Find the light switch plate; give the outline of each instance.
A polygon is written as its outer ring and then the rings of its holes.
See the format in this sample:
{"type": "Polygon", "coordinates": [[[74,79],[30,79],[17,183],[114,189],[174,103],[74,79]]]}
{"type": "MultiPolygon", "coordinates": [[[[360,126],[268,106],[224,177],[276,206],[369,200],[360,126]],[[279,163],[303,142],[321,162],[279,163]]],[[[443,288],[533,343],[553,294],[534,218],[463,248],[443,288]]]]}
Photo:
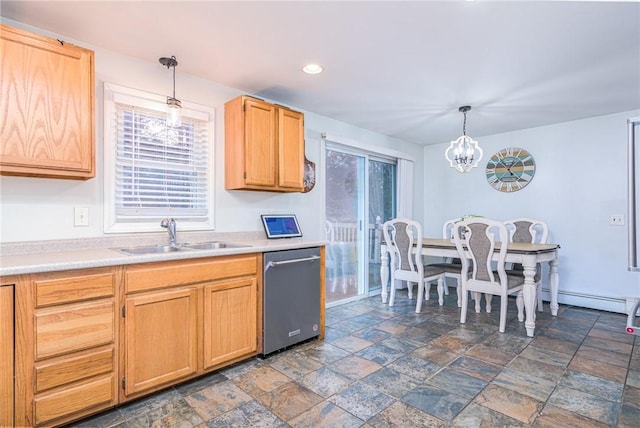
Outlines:
{"type": "Polygon", "coordinates": [[[624,225],[624,215],[622,214],[611,214],[610,216],[610,220],[609,224],[611,225],[622,226],[624,225]]]}
{"type": "Polygon", "coordinates": [[[80,227],[89,226],[89,207],[74,207],[74,227],[80,227]]]}

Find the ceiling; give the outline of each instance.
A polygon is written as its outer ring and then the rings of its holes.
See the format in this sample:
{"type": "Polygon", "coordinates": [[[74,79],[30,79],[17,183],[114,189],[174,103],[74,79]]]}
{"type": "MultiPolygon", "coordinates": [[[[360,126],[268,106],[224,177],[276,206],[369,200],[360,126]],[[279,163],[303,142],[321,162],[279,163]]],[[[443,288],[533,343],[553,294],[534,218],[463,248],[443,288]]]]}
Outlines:
{"type": "Polygon", "coordinates": [[[463,118],[457,107],[467,104],[473,106],[467,117],[467,134],[478,137],[640,108],[640,2],[480,1],[290,1],[286,2],[262,1],[3,1],[0,10],[1,16],[95,46],[155,63],[159,57],[175,55],[180,63],[176,73],[187,73],[269,99],[410,142],[425,145],[449,142],[461,135],[463,118]],[[314,76],[303,74],[300,67],[309,62],[320,63],[326,71],[314,76]]]}

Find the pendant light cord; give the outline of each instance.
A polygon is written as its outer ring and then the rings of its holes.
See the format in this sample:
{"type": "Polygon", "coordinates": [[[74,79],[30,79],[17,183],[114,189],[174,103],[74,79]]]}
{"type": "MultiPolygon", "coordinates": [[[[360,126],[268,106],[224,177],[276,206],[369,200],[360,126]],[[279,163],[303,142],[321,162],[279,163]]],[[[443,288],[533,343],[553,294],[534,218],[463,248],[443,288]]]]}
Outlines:
{"type": "MultiPolygon", "coordinates": [[[[176,65],[173,65],[173,97],[175,100],[175,95],[176,79],[175,81],[176,75],[176,65]]],[[[170,57],[174,60],[176,60],[176,57],[174,56],[170,57]]],[[[466,113],[465,115],[465,121],[466,119],[466,113]]]]}
{"type": "MultiPolygon", "coordinates": [[[[464,112],[463,113],[464,117],[463,126],[463,135],[466,136],[466,120],[467,118],[466,113],[467,115],[466,111],[464,112]]],[[[175,81],[174,83],[174,88],[175,86],[175,81]]],[[[175,73],[175,68],[174,71],[175,73]]]]}

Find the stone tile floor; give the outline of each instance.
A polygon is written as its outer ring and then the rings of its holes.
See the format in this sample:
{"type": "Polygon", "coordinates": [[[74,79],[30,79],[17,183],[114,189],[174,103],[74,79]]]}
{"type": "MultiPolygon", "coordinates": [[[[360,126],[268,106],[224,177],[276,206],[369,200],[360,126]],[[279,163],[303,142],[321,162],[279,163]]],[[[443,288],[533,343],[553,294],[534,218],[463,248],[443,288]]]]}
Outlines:
{"type": "Polygon", "coordinates": [[[479,427],[640,427],[640,340],[625,333],[626,315],[561,305],[558,317],[551,317],[546,303],[544,313],[538,313],[535,338],[527,338],[523,324],[517,321],[514,301],[510,300],[507,331],[498,333],[499,298],[493,299],[493,312],[476,314],[470,309],[465,325],[460,324],[455,292],[446,297],[444,306],[438,306],[435,296],[425,303],[420,314],[414,314],[415,303],[399,291],[394,308],[383,305],[378,296],[328,309],[326,313],[326,339],[311,341],[265,359],[256,358],[70,425],[80,427],[479,427]]]}

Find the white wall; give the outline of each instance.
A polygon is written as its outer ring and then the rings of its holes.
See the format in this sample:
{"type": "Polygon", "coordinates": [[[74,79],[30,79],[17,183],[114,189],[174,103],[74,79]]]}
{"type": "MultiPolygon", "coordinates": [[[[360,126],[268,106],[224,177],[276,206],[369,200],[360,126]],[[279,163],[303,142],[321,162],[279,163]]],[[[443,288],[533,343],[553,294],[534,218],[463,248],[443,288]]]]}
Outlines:
{"type": "Polygon", "coordinates": [[[424,153],[425,161],[424,224],[427,235],[440,235],[443,221],[470,213],[501,220],[518,217],[530,217],[546,221],[550,229],[550,241],[561,245],[559,262],[560,282],[559,302],[625,313],[625,297],[640,296],[640,274],[627,271],[627,227],[609,225],[609,214],[624,214],[626,219],[627,208],[626,191],[626,119],[640,115],[640,111],[632,111],[554,125],[477,138],[484,151],[484,157],[477,168],[466,174],[460,174],[450,167],[443,154],[449,143],[425,147],[424,153]],[[484,171],[487,161],[492,154],[505,147],[522,147],[534,156],[537,170],[532,181],[522,190],[512,193],[504,193],[494,190],[487,182],[484,171]]]}
{"type": "MultiPolygon", "coordinates": [[[[148,62],[106,51],[79,41],[66,41],[95,50],[96,88],[96,177],[86,181],[16,177],[0,177],[0,243],[42,240],[103,237],[103,108],[103,82],[110,82],[158,94],[169,94],[171,89],[171,73],[154,58],[148,62]],[[73,207],[90,207],[90,227],[73,227],[73,207]]],[[[309,112],[305,112],[306,157],[316,163],[317,184],[311,192],[287,194],[247,191],[228,191],[224,189],[224,103],[243,93],[239,90],[181,73],[179,65],[176,71],[176,94],[178,98],[214,107],[216,111],[215,152],[215,178],[214,203],[216,231],[226,232],[263,230],[258,220],[261,213],[290,212],[297,214],[305,236],[312,238],[321,238],[323,209],[322,166],[320,162],[320,134],[324,132],[345,137],[364,144],[388,148],[407,153],[417,160],[416,171],[421,171],[422,147],[362,129],[309,112]]],[[[61,36],[2,18],[4,23],[56,38],[61,36]]],[[[417,203],[415,215],[422,217],[422,203],[417,203]]],[[[179,52],[162,52],[155,56],[175,54],[180,59],[179,52]]],[[[415,183],[422,183],[423,175],[417,174],[415,183]]],[[[159,225],[158,232],[163,233],[159,225]]]]}

